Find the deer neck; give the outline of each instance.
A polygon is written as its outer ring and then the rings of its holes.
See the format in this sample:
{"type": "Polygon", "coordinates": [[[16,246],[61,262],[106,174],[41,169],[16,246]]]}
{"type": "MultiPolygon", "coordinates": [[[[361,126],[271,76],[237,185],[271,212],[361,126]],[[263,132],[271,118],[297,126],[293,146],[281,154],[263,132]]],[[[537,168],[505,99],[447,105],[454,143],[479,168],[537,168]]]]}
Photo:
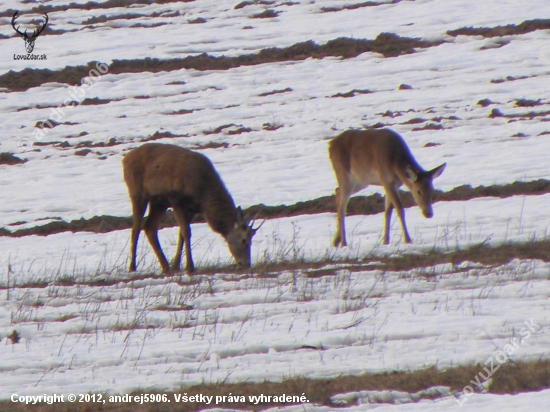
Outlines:
{"type": "Polygon", "coordinates": [[[203,213],[206,220],[212,230],[226,237],[231,230],[235,226],[236,220],[236,208],[230,195],[226,192],[221,195],[209,196],[206,200],[203,206],[203,213]]]}

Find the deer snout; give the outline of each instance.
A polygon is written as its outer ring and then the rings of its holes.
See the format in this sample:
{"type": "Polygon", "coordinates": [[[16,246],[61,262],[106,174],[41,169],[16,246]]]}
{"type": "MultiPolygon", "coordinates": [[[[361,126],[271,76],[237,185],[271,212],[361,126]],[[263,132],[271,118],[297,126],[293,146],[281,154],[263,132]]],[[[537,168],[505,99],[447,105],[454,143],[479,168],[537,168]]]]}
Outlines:
{"type": "Polygon", "coordinates": [[[419,205],[423,215],[427,218],[432,218],[434,214],[433,211],[433,209],[431,204],[426,202],[420,205],[419,205]]]}

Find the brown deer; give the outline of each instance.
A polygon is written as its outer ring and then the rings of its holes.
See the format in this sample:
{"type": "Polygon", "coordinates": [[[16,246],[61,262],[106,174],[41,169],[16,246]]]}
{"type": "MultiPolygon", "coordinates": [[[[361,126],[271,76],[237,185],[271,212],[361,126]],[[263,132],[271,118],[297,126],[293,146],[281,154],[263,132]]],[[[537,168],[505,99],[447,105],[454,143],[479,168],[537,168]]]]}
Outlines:
{"type": "Polygon", "coordinates": [[[245,218],[240,207],[236,208],[232,198],[209,159],[201,154],[175,145],[152,143],[148,143],[130,151],[123,159],[124,178],[127,185],[132,205],[133,219],[131,238],[131,258],[129,270],[135,272],[137,243],[145,210],[149,206],[149,212],[144,225],[144,230],[164,272],[178,271],[181,262],[183,243],[185,243],[186,263],[186,270],[190,272],[194,270],[191,249],[191,235],[190,224],[195,214],[202,213],[210,227],[225,238],[230,251],[239,266],[251,267],[250,251],[252,238],[258,229],[249,224],[249,219],[245,218]],[[157,233],[160,223],[168,208],[172,208],[180,229],[176,253],[171,268],[160,246],[157,233]]]}
{"type": "Polygon", "coordinates": [[[401,223],[406,244],[412,242],[406,227],[404,209],[397,189],[404,184],[410,191],[425,217],[429,218],[433,217],[432,202],[433,187],[432,183],[433,179],[441,175],[446,166],[446,162],[430,171],[425,171],[416,161],[404,140],[400,135],[388,129],[372,129],[370,130],[349,130],[342,133],[329,143],[329,156],[332,163],[338,184],[336,191],[336,200],[338,227],[334,240],[334,246],[347,246],[344,219],[349,198],[355,193],[370,185],[382,185],[386,193],[385,202],[385,223],[384,244],[389,244],[390,238],[390,224],[392,211],[395,207],[401,223]]]}

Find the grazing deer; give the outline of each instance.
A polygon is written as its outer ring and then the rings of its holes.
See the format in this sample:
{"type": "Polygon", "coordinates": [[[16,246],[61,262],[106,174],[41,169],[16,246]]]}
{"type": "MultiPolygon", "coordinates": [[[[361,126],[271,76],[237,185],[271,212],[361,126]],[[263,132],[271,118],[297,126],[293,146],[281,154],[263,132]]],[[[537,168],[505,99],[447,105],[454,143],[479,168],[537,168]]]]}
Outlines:
{"type": "Polygon", "coordinates": [[[430,171],[425,171],[416,161],[402,137],[389,129],[372,129],[370,130],[349,130],[342,133],[329,143],[329,154],[339,186],[336,190],[336,200],[338,227],[334,240],[334,246],[347,246],[344,221],[347,206],[350,196],[370,185],[382,185],[386,193],[385,204],[385,223],[384,244],[389,244],[390,236],[390,224],[392,211],[395,207],[401,223],[406,244],[412,242],[406,227],[404,209],[397,189],[404,184],[410,191],[425,217],[429,218],[433,217],[432,202],[433,187],[432,183],[433,179],[441,175],[446,166],[446,162],[430,171]]]}
{"type": "Polygon", "coordinates": [[[259,228],[253,228],[248,219],[244,217],[241,208],[236,208],[232,198],[209,159],[203,155],[178,146],[166,144],[148,143],[130,151],[123,159],[124,178],[128,188],[133,210],[133,224],[131,236],[131,258],[129,270],[135,272],[137,243],[145,210],[149,205],[149,212],[144,225],[144,230],[164,272],[178,271],[180,266],[183,243],[185,243],[186,263],[186,270],[192,272],[194,268],[191,252],[191,235],[190,224],[195,214],[202,213],[210,227],[225,238],[230,251],[239,266],[251,267],[250,251],[252,238],[259,228]],[[176,253],[171,268],[160,246],[157,234],[160,222],[168,208],[172,208],[180,229],[176,253]]]}
{"type": "Polygon", "coordinates": [[[24,32],[19,31],[19,26],[15,27],[17,17],[19,12],[17,10],[13,15],[11,23],[13,28],[24,40],[26,49],[29,54],[33,52],[35,41],[36,39],[46,27],[48,23],[49,19],[47,13],[44,13],[45,20],[43,25],[41,29],[36,28],[30,36],[27,34],[27,30],[24,32]]]}

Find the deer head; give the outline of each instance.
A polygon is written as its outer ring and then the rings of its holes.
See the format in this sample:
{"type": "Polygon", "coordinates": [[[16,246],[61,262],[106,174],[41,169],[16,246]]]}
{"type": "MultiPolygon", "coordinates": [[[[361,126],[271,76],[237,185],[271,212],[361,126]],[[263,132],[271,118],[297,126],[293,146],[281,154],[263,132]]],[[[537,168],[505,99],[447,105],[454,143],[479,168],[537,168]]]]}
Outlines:
{"type": "Polygon", "coordinates": [[[18,16],[18,11],[16,11],[12,18],[12,26],[17,33],[21,35],[25,42],[26,49],[29,54],[33,52],[35,40],[46,27],[49,19],[47,13],[44,13],[45,20],[43,25],[41,29],[35,28],[33,34],[29,36],[26,29],[23,33],[19,30],[19,26],[15,27],[16,20],[18,16]]]}
{"type": "Polygon", "coordinates": [[[227,242],[231,253],[239,266],[247,268],[251,266],[250,247],[251,249],[251,240],[257,231],[263,224],[265,220],[258,226],[254,228],[254,220],[250,221],[249,217],[244,215],[242,210],[239,206],[236,210],[236,214],[235,225],[225,238],[227,242]]]}
{"type": "Polygon", "coordinates": [[[422,171],[418,173],[413,170],[410,166],[407,166],[405,173],[411,182],[409,188],[417,204],[426,218],[433,218],[432,201],[432,197],[434,190],[432,182],[434,178],[440,177],[446,166],[446,163],[443,164],[429,171],[422,171]]]}

